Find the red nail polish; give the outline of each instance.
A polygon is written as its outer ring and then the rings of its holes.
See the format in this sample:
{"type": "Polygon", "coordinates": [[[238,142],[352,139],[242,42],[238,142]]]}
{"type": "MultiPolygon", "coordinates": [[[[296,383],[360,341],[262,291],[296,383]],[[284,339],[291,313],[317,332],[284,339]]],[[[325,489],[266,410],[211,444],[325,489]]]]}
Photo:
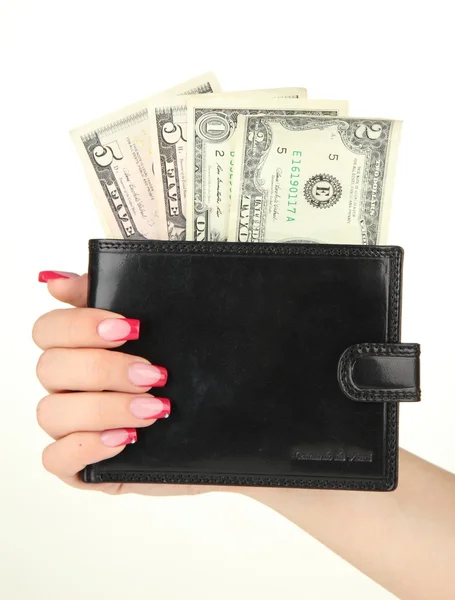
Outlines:
{"type": "Polygon", "coordinates": [[[97,331],[101,338],[107,341],[118,341],[137,340],[139,336],[140,321],[136,319],[116,318],[110,318],[102,321],[98,324],[97,331]]]}
{"type": "Polygon", "coordinates": [[[140,320],[136,319],[125,319],[129,325],[130,325],[131,329],[130,333],[123,339],[127,340],[137,340],[139,337],[140,324],[140,320]]]}
{"type": "Polygon", "coordinates": [[[159,413],[154,416],[148,417],[151,419],[167,419],[168,417],[171,413],[171,401],[167,398],[160,398],[159,396],[155,396],[156,399],[161,401],[163,403],[163,407],[159,413]]]}
{"type": "Polygon", "coordinates": [[[167,398],[159,397],[155,397],[163,403],[163,408],[161,412],[159,413],[154,417],[149,417],[152,418],[158,418],[156,419],[164,418],[168,418],[170,414],[171,410],[171,404],[169,399],[167,398]]]}
{"type": "Polygon", "coordinates": [[[148,395],[138,396],[132,399],[130,403],[130,412],[136,417],[142,419],[155,419],[168,418],[171,411],[171,404],[169,399],[165,398],[148,395]]]}
{"type": "Polygon", "coordinates": [[[101,434],[101,439],[104,444],[109,447],[115,447],[122,446],[135,443],[137,440],[137,432],[135,428],[122,428],[120,429],[115,429],[103,431],[101,434]]]}
{"type": "Polygon", "coordinates": [[[132,363],[128,369],[128,375],[132,384],[141,387],[163,387],[167,381],[167,371],[164,367],[160,367],[146,363],[132,363]]]}
{"type": "Polygon", "coordinates": [[[68,279],[72,277],[78,276],[76,273],[56,271],[42,271],[39,273],[38,280],[40,282],[47,282],[54,279],[68,279]]]}
{"type": "Polygon", "coordinates": [[[160,380],[156,383],[155,383],[153,387],[162,387],[166,385],[168,377],[168,372],[166,368],[162,367],[157,367],[160,373],[160,380]]]}
{"type": "Polygon", "coordinates": [[[126,442],[128,444],[134,444],[137,440],[137,430],[134,428],[125,428],[125,431],[127,431],[129,435],[128,434],[128,438],[126,442]]]}

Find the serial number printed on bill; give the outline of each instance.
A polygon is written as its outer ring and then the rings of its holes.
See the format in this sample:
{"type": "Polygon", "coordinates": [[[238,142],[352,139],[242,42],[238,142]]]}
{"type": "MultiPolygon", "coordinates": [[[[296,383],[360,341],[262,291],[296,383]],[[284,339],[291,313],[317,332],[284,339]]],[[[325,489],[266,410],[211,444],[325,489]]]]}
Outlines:
{"type": "MultiPolygon", "coordinates": [[[[300,180],[300,165],[303,160],[294,157],[302,156],[302,152],[295,149],[292,153],[292,161],[290,179],[289,183],[290,185],[288,196],[287,211],[287,221],[295,221],[297,210],[297,204],[300,180]]],[[[287,152],[287,148],[278,148],[277,152],[287,152]]]]}

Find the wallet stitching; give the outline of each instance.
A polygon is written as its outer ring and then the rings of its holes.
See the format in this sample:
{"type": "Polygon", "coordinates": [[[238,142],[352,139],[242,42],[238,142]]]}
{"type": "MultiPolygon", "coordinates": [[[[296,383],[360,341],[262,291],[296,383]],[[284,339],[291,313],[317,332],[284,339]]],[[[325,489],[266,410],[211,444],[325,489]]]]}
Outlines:
{"type": "Polygon", "coordinates": [[[165,252],[169,254],[182,254],[189,255],[191,251],[196,255],[229,254],[253,256],[257,254],[283,256],[295,255],[324,256],[351,256],[380,258],[389,257],[399,259],[400,253],[398,248],[370,248],[355,246],[341,247],[317,244],[309,246],[304,246],[297,244],[289,244],[278,247],[274,244],[255,243],[175,242],[166,241],[160,242],[147,241],[147,244],[127,241],[115,241],[115,242],[91,240],[89,246],[91,250],[108,250],[113,251],[117,250],[124,251],[127,247],[129,252],[152,254],[159,252],[165,252]]]}
{"type": "Polygon", "coordinates": [[[420,349],[418,345],[414,344],[402,344],[398,345],[387,343],[365,343],[352,346],[345,351],[340,360],[340,381],[343,387],[343,391],[351,398],[355,400],[370,401],[397,400],[410,400],[419,397],[419,390],[415,388],[408,390],[385,389],[381,390],[360,390],[354,383],[352,379],[352,368],[355,361],[365,355],[388,356],[406,356],[410,358],[418,358],[420,354],[420,349]]]}
{"type": "Polygon", "coordinates": [[[139,482],[162,483],[197,484],[230,485],[253,486],[263,485],[267,486],[298,487],[321,489],[338,489],[379,491],[391,489],[394,480],[389,478],[379,480],[371,479],[317,478],[306,477],[278,476],[277,477],[221,474],[210,474],[198,475],[181,472],[169,473],[131,472],[125,473],[121,472],[113,473],[95,473],[87,467],[85,473],[84,481],[88,483],[121,482],[135,483],[139,482]]]}
{"type": "MultiPolygon", "coordinates": [[[[384,408],[387,424],[386,466],[385,478],[390,487],[397,481],[398,473],[398,446],[399,416],[399,404],[395,403],[385,403],[384,408]]],[[[400,328],[401,298],[401,290],[400,286],[402,269],[402,253],[395,251],[395,256],[390,259],[389,266],[390,264],[391,287],[389,299],[391,303],[391,310],[389,314],[389,325],[390,331],[387,331],[387,336],[388,342],[399,343],[401,335],[400,328]]]]}
{"type": "MultiPolygon", "coordinates": [[[[264,476],[224,475],[209,474],[199,475],[184,473],[119,472],[115,473],[101,472],[98,464],[89,465],[84,469],[82,479],[87,482],[144,482],[194,484],[249,485],[254,486],[262,485],[324,489],[335,489],[381,491],[392,490],[396,484],[398,460],[398,404],[385,404],[388,435],[386,445],[386,466],[384,476],[380,478],[351,479],[341,477],[333,478],[327,477],[323,478],[279,476],[275,477],[264,476]]],[[[128,249],[139,253],[153,253],[161,251],[169,253],[187,253],[191,249],[196,255],[218,253],[240,255],[258,254],[283,255],[320,255],[389,258],[391,263],[390,282],[390,308],[388,334],[393,342],[399,343],[400,290],[401,252],[400,248],[366,248],[362,247],[332,248],[328,246],[316,245],[312,249],[289,244],[284,251],[273,244],[231,244],[175,242],[153,243],[147,242],[147,246],[132,242],[111,242],[99,240],[90,240],[89,249],[94,252],[105,250],[111,251],[128,249]]]]}

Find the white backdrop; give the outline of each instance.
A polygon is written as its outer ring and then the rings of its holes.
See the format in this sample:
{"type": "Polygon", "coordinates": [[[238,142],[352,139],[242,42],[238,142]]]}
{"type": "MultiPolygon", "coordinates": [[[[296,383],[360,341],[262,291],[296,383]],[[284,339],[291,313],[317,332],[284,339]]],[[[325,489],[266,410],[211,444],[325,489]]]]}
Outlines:
{"type": "Polygon", "coordinates": [[[0,67],[1,320],[1,524],[0,597],[17,600],[35,598],[51,600],[153,598],[158,600],[252,598],[384,600],[392,596],[282,517],[259,504],[235,495],[221,494],[187,498],[113,497],[69,489],[42,469],[40,454],[48,439],[35,422],[35,406],[44,393],[35,376],[34,365],[40,353],[31,342],[32,323],[41,314],[59,305],[36,280],[39,269],[85,272],[88,238],[103,236],[79,160],[68,136],[68,130],[208,70],[215,70],[225,90],[289,86],[306,86],[311,98],[349,99],[351,115],[404,119],[389,242],[406,248],[402,341],[422,343],[422,404],[401,407],[401,446],[455,472],[455,416],[453,288],[454,159],[453,100],[453,36],[446,2],[434,2],[419,13],[418,5],[395,2],[278,3],[234,2],[140,2],[0,0],[0,67]]]}

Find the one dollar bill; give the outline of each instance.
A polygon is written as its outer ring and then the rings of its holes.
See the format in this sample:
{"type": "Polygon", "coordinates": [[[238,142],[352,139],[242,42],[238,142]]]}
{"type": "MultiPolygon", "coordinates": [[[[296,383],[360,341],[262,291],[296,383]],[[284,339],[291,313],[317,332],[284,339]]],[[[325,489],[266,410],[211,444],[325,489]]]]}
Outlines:
{"type": "MultiPolygon", "coordinates": [[[[163,207],[156,194],[153,172],[153,162],[148,115],[149,98],[141,101],[80,128],[73,130],[71,134],[84,168],[95,202],[96,208],[106,235],[115,238],[144,239],[166,239],[166,222],[163,207]]],[[[213,73],[206,73],[163,93],[167,95],[208,93],[220,88],[213,73]]]]}
{"type": "Polygon", "coordinates": [[[226,241],[228,237],[229,216],[235,163],[235,149],[238,138],[237,123],[239,116],[259,114],[279,115],[312,114],[334,116],[347,114],[348,104],[344,101],[295,99],[259,96],[255,98],[221,98],[214,94],[212,98],[200,97],[188,98],[188,160],[187,239],[201,241],[226,241]]]}
{"type": "MultiPolygon", "coordinates": [[[[155,176],[156,196],[160,198],[166,214],[167,236],[169,240],[184,240],[186,236],[187,160],[187,96],[167,96],[151,101],[149,105],[149,117],[151,125],[151,141],[152,153],[155,158],[155,176]]],[[[306,97],[306,88],[282,88],[267,90],[251,90],[225,93],[216,96],[221,100],[228,98],[257,98],[263,95],[275,97],[306,97]]],[[[212,85],[212,91],[216,93],[220,91],[217,86],[212,85]]]]}
{"type": "Polygon", "coordinates": [[[295,117],[266,116],[247,116],[239,120],[234,185],[229,227],[229,240],[244,242],[289,242],[367,244],[383,244],[387,242],[394,174],[402,122],[386,119],[295,117]]]}

